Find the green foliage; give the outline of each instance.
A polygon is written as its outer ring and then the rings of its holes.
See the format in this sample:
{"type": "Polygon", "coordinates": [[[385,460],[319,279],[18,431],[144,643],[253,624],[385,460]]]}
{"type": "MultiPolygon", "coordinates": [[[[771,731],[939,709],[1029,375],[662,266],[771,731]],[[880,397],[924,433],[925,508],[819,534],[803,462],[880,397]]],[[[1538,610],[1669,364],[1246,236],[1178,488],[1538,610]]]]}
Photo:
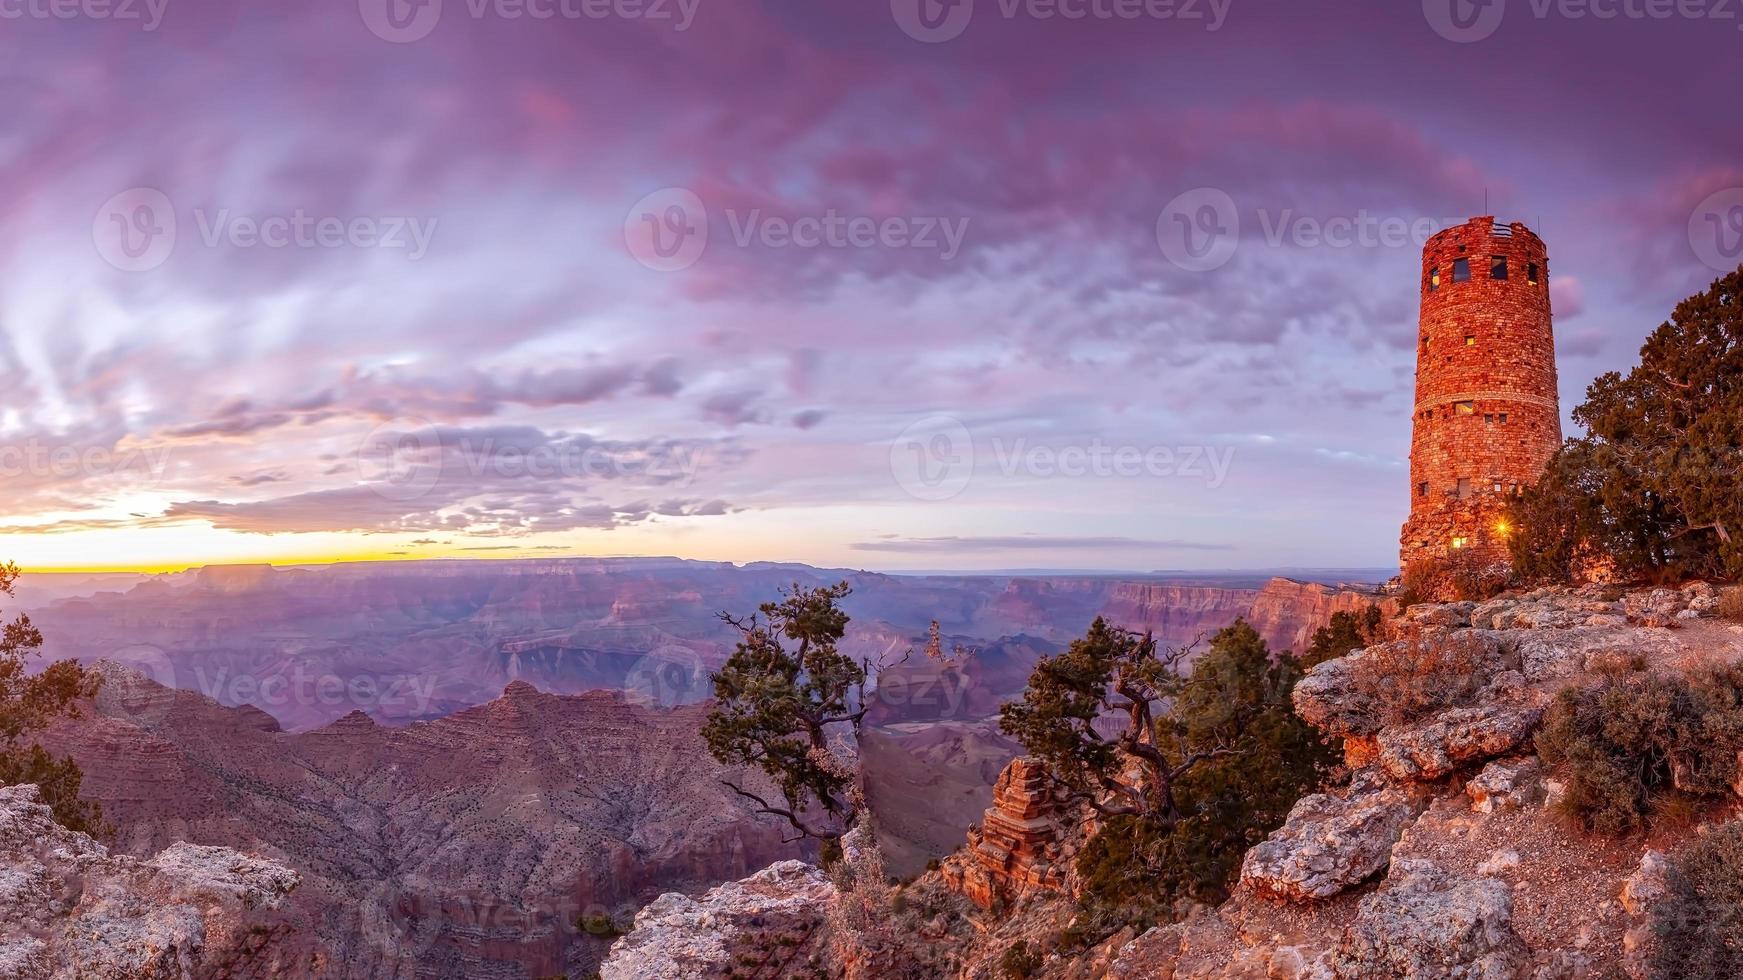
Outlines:
{"type": "MultiPolygon", "coordinates": [[[[28,674],[29,661],[40,654],[43,637],[24,614],[0,628],[0,785],[39,784],[45,802],[52,807],[56,820],[71,829],[94,834],[106,832],[99,804],[78,799],[83,774],[72,758],[55,759],[27,738],[62,717],[78,717],[78,700],[96,693],[98,679],[70,660],[53,663],[35,675],[28,674]]],[[[20,573],[15,564],[0,565],[0,593],[12,596],[20,573]]]]}
{"type": "Polygon", "coordinates": [[[1005,950],[1000,958],[998,967],[1000,976],[1009,980],[1027,980],[1039,971],[1044,960],[1040,953],[1031,950],[1026,940],[1020,940],[1005,950]]]}
{"type": "Polygon", "coordinates": [[[1160,919],[1166,905],[1181,896],[1210,902],[1222,898],[1245,850],[1281,825],[1294,801],[1317,786],[1337,756],[1293,711],[1289,694],[1304,671],[1288,654],[1273,658],[1262,638],[1243,621],[1218,633],[1185,676],[1177,669],[1185,650],[1160,658],[1149,638],[1115,630],[1098,620],[1068,651],[1038,664],[1022,703],[1004,706],[1002,724],[1070,795],[1102,813],[1102,828],[1081,853],[1078,866],[1088,902],[1160,919]],[[1111,740],[1098,734],[1088,723],[1103,712],[1125,716],[1127,729],[1111,740]],[[1137,786],[1126,785],[1135,770],[1137,786]]]}
{"type": "Polygon", "coordinates": [[[782,801],[771,801],[730,781],[727,785],[756,804],[759,812],[780,817],[804,835],[829,841],[839,839],[856,822],[855,773],[830,750],[830,738],[845,724],[856,733],[865,713],[863,692],[867,676],[866,666],[837,651],[850,618],[836,604],[852,591],[845,581],[834,586],[785,590],[781,601],[762,604],[759,614],[743,620],[724,613],[721,618],[739,631],[741,637],[731,658],[712,678],[716,703],[702,730],[713,757],[725,763],[759,768],[778,788],[782,801]]]}
{"type": "Polygon", "coordinates": [[[1665,580],[1719,573],[1743,574],[1743,495],[1737,492],[1737,474],[1743,470],[1743,271],[1742,267],[1677,305],[1672,317],[1650,334],[1641,350],[1641,362],[1625,377],[1614,371],[1595,379],[1573,417],[1589,435],[1568,442],[1553,460],[1542,483],[1518,502],[1512,519],[1520,532],[1513,540],[1515,564],[1529,581],[1553,581],[1579,577],[1595,558],[1623,578],[1665,580]]]}
{"type": "Polygon", "coordinates": [[[1305,671],[1323,662],[1341,657],[1370,645],[1378,638],[1383,617],[1379,606],[1369,605],[1358,611],[1340,611],[1334,613],[1327,624],[1316,631],[1306,652],[1299,658],[1301,668],[1305,671]]]}
{"type": "Polygon", "coordinates": [[[1587,828],[1611,836],[1644,830],[1665,805],[1664,798],[1676,791],[1698,800],[1726,796],[1737,777],[1737,753],[1743,746],[1743,660],[1734,665],[1702,667],[1686,675],[1643,673],[1610,675],[1596,686],[1563,688],[1552,704],[1535,741],[1544,760],[1564,772],[1568,788],[1562,803],[1564,812],[1587,828]]]}
{"type": "Polygon", "coordinates": [[[0,753],[0,785],[36,784],[39,788],[43,803],[49,806],[56,821],[71,830],[97,837],[109,836],[114,829],[104,822],[101,804],[93,800],[84,800],[79,797],[82,781],[82,771],[71,757],[56,759],[37,744],[25,748],[14,748],[0,753]]]}
{"type": "Polygon", "coordinates": [[[1729,980],[1743,975],[1743,822],[1730,821],[1696,838],[1670,862],[1666,877],[1667,895],[1652,908],[1652,927],[1657,940],[1648,974],[1655,980],[1729,980]]]}
{"type": "Polygon", "coordinates": [[[577,927],[588,935],[604,939],[613,939],[623,935],[628,931],[625,927],[616,922],[611,916],[603,914],[583,915],[577,921],[577,927]]]}
{"type": "Polygon", "coordinates": [[[1450,552],[1440,557],[1415,559],[1402,568],[1400,601],[1405,606],[1424,602],[1483,601],[1504,591],[1511,573],[1503,562],[1486,562],[1467,548],[1450,552]]]}

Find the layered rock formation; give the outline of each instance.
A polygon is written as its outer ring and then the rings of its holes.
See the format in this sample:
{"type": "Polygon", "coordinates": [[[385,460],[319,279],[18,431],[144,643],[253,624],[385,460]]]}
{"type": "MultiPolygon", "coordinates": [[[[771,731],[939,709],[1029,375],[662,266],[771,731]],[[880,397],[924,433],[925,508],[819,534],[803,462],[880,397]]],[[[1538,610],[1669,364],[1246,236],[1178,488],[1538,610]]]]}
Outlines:
{"type": "Polygon", "coordinates": [[[299,884],[299,874],[280,864],[247,856],[231,849],[177,844],[146,860],[114,854],[87,836],[56,825],[33,785],[0,788],[0,978],[11,980],[189,980],[193,978],[258,978],[320,975],[327,963],[319,952],[305,953],[285,938],[308,924],[279,912],[287,897],[299,884]]]}
{"type": "Polygon", "coordinates": [[[359,712],[312,733],[287,734],[259,710],[224,708],[197,694],[167,690],[126,669],[104,666],[105,684],[82,718],[48,732],[49,748],[73,755],[85,770],[85,793],[102,801],[123,850],[150,854],[179,841],[246,848],[293,868],[305,879],[289,903],[312,927],[290,940],[304,953],[330,952],[329,976],[371,978],[586,975],[607,945],[583,928],[583,920],[625,923],[640,905],[664,890],[701,889],[810,851],[783,841],[779,825],[753,815],[719,780],[726,773],[709,758],[698,737],[704,709],[649,710],[607,693],[562,698],[514,683],[498,699],[443,719],[396,729],[378,725],[359,712]]]}
{"type": "Polygon", "coordinates": [[[1066,813],[1051,791],[1041,763],[1025,756],[1013,760],[1000,775],[994,789],[993,806],[986,811],[981,825],[969,830],[967,847],[941,866],[943,877],[950,886],[983,908],[1061,889],[1065,882],[1069,859],[1063,847],[1066,835],[1060,821],[1076,816],[1066,813]]]}

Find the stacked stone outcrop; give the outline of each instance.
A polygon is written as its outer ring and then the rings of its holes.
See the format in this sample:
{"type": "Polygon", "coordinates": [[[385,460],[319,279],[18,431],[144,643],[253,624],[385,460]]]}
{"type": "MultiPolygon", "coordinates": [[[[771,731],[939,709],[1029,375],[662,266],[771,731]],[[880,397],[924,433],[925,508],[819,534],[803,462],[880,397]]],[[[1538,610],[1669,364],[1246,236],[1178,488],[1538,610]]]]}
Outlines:
{"type": "Polygon", "coordinates": [[[1008,765],[995,784],[993,806],[987,810],[981,825],[969,831],[968,846],[945,862],[942,869],[945,880],[954,889],[985,909],[1007,901],[1064,888],[1067,863],[1064,852],[1060,805],[1038,760],[1020,756],[1008,765]]]}

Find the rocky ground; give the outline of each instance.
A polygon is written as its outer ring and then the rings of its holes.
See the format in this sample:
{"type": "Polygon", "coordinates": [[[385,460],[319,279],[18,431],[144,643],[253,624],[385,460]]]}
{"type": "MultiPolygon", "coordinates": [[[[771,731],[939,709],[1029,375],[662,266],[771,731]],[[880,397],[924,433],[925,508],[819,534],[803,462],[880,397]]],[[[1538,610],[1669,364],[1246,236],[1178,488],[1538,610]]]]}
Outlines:
{"type": "Polygon", "coordinates": [[[1230,978],[1281,980],[1365,980],[1396,977],[1545,980],[1645,976],[1651,904],[1662,893],[1664,862],[1706,824],[1735,817],[1737,804],[1717,804],[1690,826],[1662,825],[1644,837],[1611,840],[1574,830],[1552,805],[1561,785],[1535,754],[1533,736],[1556,689],[1595,682],[1605,670],[1681,670],[1704,661],[1743,658],[1743,625],[1714,619],[1718,593],[1702,583],[1678,590],[1547,589],[1486,602],[1416,605],[1393,621],[1386,641],[1315,668],[1295,691],[1298,712],[1342,742],[1351,776],[1346,784],[1300,800],[1283,828],[1247,853],[1239,883],[1223,906],[1182,909],[1182,921],[1137,936],[1124,932],[1091,949],[1058,952],[1058,940],[1071,916],[1070,898],[1045,888],[1073,830],[1044,801],[1026,793],[1003,793],[965,849],[909,889],[943,882],[974,902],[968,915],[978,933],[958,959],[962,978],[1010,976],[1004,956],[1020,941],[1034,954],[1023,975],[1060,980],[1230,978]]]}
{"type": "Polygon", "coordinates": [[[307,960],[280,941],[299,924],[279,910],[301,879],[288,867],[229,849],[179,843],[146,860],[113,854],[88,836],[66,830],[54,822],[33,785],[0,788],[0,980],[190,980],[197,977],[258,978],[308,976],[323,968],[320,956],[307,960]]]}

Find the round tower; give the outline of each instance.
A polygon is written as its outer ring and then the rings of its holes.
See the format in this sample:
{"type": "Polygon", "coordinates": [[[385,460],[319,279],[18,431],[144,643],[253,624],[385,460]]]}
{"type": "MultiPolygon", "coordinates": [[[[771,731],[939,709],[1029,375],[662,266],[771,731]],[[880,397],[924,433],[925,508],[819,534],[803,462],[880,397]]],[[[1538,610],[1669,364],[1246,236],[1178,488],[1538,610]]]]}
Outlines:
{"type": "Polygon", "coordinates": [[[1410,477],[1411,509],[1401,535],[1401,563],[1465,552],[1485,561],[1507,559],[1505,510],[1508,498],[1535,481],[1562,442],[1546,250],[1542,240],[1522,223],[1499,224],[1489,215],[1438,232],[1424,245],[1410,477]]]}

